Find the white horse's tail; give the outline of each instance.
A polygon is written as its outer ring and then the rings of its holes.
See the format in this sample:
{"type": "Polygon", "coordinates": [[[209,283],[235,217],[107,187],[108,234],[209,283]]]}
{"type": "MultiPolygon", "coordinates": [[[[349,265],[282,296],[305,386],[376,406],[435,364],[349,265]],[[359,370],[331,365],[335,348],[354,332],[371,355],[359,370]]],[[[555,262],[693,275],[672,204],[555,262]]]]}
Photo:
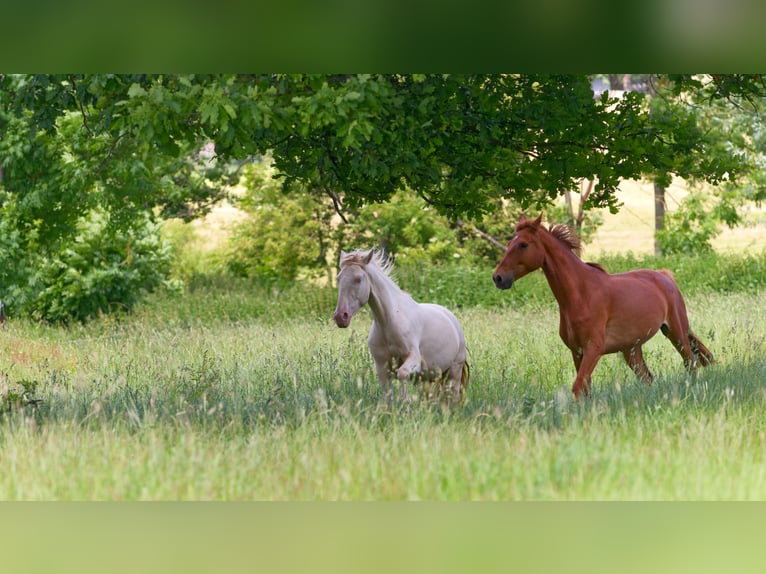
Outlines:
{"type": "Polygon", "coordinates": [[[460,384],[461,396],[466,387],[467,388],[470,378],[470,367],[468,361],[466,360],[463,365],[460,384]]]}

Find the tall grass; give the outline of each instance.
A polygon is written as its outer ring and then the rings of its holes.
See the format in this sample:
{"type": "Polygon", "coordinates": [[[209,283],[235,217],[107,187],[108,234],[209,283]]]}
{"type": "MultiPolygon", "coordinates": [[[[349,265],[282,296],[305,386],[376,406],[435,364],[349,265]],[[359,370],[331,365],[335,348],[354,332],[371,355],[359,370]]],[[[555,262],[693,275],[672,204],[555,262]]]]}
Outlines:
{"type": "MultiPolygon", "coordinates": [[[[177,297],[160,294],[151,295],[147,304],[137,310],[135,318],[145,324],[188,326],[193,324],[220,321],[236,322],[256,319],[269,322],[280,322],[287,318],[309,318],[319,320],[329,317],[335,304],[336,292],[333,286],[300,281],[284,287],[257,280],[213,275],[196,275],[190,279],[185,294],[177,297]]],[[[439,303],[454,309],[491,308],[503,309],[518,308],[530,309],[547,308],[555,309],[556,303],[541,272],[536,272],[515,283],[512,290],[502,291],[495,289],[492,280],[493,266],[483,267],[456,263],[439,265],[395,265],[394,276],[398,284],[417,300],[439,303]]],[[[671,270],[685,296],[709,293],[759,293],[766,289],[766,252],[758,256],[737,257],[732,255],[706,254],[696,256],[636,257],[630,254],[604,257],[599,260],[611,272],[616,273],[640,267],[671,270]]]]}
{"type": "MultiPolygon", "coordinates": [[[[645,355],[656,382],[650,387],[639,384],[618,356],[604,357],[594,373],[594,397],[576,403],[569,392],[574,375],[569,353],[558,338],[558,312],[538,273],[504,293],[494,288],[485,275],[464,270],[465,277],[445,273],[443,286],[438,282],[410,283],[412,291],[433,287],[435,296],[474,297],[471,304],[455,306],[468,340],[472,377],[464,406],[452,409],[426,400],[383,402],[366,345],[371,316],[364,309],[346,330],[339,329],[330,321],[335,295],[332,289],[300,286],[278,291],[257,284],[219,280],[199,281],[181,298],[156,296],[131,316],[64,328],[10,320],[0,338],[0,464],[0,499],[333,500],[761,499],[766,496],[764,462],[766,382],[766,299],[763,292],[694,292],[686,298],[693,328],[715,352],[719,363],[691,377],[683,370],[681,359],[661,335],[646,345],[645,355]]],[[[406,269],[399,282],[409,281],[406,269]]]]}

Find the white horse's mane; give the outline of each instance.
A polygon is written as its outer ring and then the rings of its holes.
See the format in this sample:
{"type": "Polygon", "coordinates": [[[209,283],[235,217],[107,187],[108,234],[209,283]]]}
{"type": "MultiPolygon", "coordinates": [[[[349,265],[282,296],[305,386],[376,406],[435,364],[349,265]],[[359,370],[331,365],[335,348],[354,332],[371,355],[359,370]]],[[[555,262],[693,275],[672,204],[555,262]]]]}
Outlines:
{"type": "Polygon", "coordinates": [[[391,278],[393,269],[393,262],[392,258],[381,250],[373,248],[374,249],[366,250],[357,249],[349,253],[345,253],[341,256],[340,265],[341,268],[350,265],[356,265],[365,266],[365,260],[371,255],[369,265],[373,265],[387,276],[391,278]]]}

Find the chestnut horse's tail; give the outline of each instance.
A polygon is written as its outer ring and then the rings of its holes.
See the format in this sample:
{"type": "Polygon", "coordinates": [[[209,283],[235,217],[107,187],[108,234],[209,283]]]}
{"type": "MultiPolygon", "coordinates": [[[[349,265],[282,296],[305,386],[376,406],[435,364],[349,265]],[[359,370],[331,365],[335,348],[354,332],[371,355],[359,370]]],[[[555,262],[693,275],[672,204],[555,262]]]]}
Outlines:
{"type": "MultiPolygon", "coordinates": [[[[690,346],[696,362],[700,366],[707,366],[715,362],[714,355],[690,329],[688,335],[690,346]]],[[[677,286],[674,275],[670,270],[662,269],[659,272],[671,279],[676,286],[677,289],[677,286]]]]}
{"type": "Polygon", "coordinates": [[[701,366],[707,366],[715,362],[715,359],[713,354],[690,329],[688,336],[692,352],[697,362],[701,366]]]}

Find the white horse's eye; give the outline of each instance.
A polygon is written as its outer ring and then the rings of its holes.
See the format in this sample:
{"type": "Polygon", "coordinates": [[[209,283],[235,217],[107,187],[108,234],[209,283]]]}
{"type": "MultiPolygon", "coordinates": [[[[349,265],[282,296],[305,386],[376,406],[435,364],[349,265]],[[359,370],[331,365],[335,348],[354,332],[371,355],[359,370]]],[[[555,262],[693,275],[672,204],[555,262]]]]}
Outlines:
{"type": "Polygon", "coordinates": [[[360,276],[358,276],[354,278],[354,283],[356,284],[360,284],[362,280],[362,277],[360,276]]]}

